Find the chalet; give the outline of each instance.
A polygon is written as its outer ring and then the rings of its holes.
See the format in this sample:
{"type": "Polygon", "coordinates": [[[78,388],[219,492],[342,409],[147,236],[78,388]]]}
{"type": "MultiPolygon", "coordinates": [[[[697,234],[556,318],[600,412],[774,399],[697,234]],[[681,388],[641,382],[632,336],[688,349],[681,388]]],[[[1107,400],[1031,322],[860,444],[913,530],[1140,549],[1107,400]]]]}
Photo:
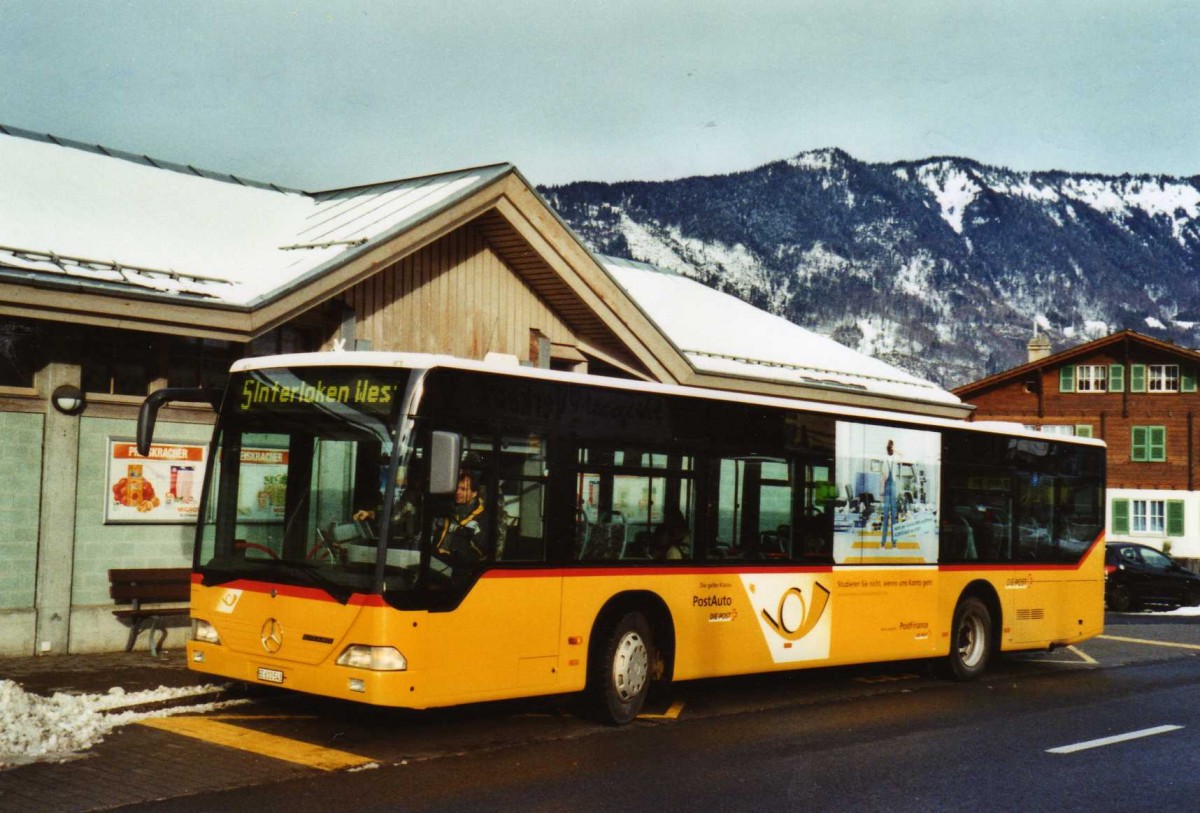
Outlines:
{"type": "Polygon", "coordinates": [[[1200,352],[1126,330],[1052,354],[1045,336],[1036,336],[1029,344],[1028,363],[952,390],[975,409],[971,419],[1017,422],[1046,433],[1102,438],[1108,444],[1107,539],[1143,542],[1168,551],[1178,558],[1200,561],[1200,440],[1197,436],[1200,401],[1196,378],[1200,373],[1200,352]]]}
{"type": "Polygon", "coordinates": [[[121,648],[126,634],[113,617],[106,570],[190,565],[195,506],[213,417],[207,408],[172,407],[161,415],[156,438],[170,445],[183,498],[142,513],[114,505],[114,492],[144,396],[163,386],[221,385],[231,361],[249,355],[342,348],[440,353],[478,359],[500,352],[529,365],[962,418],[970,409],[943,389],[684,278],[647,265],[594,256],[511,164],[496,164],[320,192],[297,190],[0,125],[0,443],[0,467],[0,655],[98,651],[121,648]]]}

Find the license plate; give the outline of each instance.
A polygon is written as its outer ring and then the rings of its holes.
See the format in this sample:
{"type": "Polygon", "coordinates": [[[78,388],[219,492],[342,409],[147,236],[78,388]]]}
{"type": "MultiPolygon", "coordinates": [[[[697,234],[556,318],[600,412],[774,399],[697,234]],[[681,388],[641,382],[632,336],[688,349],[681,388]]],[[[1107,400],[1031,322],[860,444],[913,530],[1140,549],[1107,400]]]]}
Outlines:
{"type": "Polygon", "coordinates": [[[259,667],[257,670],[257,678],[262,681],[282,684],[284,681],[284,674],[282,670],[259,667]]]}

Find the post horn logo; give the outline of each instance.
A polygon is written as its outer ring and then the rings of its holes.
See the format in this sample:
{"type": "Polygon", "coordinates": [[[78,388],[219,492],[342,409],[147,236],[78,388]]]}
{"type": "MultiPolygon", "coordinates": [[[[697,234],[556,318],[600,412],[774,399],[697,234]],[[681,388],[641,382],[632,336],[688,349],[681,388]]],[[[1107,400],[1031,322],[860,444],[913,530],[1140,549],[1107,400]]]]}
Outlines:
{"type": "Polygon", "coordinates": [[[281,626],[277,620],[273,618],[269,618],[263,624],[260,630],[260,640],[264,650],[269,653],[273,654],[279,651],[282,645],[283,639],[283,631],[281,626]]]}
{"type": "Polygon", "coordinates": [[[762,616],[773,629],[783,638],[788,641],[796,641],[802,638],[815,628],[828,604],[830,594],[829,590],[819,583],[814,583],[811,604],[806,602],[800,588],[792,586],[781,595],[775,618],[766,609],[762,609],[762,616]],[[785,614],[789,600],[793,598],[799,603],[799,615],[797,619],[794,610],[785,614]]]}

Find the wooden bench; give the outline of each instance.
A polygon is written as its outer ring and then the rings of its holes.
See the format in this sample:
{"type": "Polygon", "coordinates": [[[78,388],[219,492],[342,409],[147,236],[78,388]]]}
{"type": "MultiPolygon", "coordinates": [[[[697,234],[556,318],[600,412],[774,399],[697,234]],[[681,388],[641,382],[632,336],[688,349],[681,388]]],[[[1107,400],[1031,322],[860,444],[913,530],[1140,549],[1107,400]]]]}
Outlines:
{"type": "Polygon", "coordinates": [[[155,568],[151,569],[109,569],[108,574],[110,585],[110,595],[118,605],[131,605],[128,609],[113,610],[118,619],[129,623],[130,632],[125,651],[131,651],[141,631],[148,628],[150,635],[150,653],[157,658],[159,649],[168,631],[160,625],[171,619],[188,618],[190,610],[186,603],[190,598],[191,572],[189,568],[155,568]],[[155,632],[161,634],[156,641],[155,632]]]}

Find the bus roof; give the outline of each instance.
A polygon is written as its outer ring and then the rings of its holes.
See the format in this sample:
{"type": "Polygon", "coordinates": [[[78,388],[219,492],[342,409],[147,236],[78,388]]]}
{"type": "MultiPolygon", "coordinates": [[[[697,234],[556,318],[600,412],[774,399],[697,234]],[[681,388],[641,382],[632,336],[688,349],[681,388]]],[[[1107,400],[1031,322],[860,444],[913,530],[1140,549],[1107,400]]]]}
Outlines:
{"type": "Polygon", "coordinates": [[[1044,434],[1014,422],[991,421],[972,422],[883,409],[847,406],[799,399],[593,375],[552,370],[521,365],[515,356],[492,354],[484,361],[437,354],[372,351],[327,351],[276,355],[238,359],[231,367],[231,373],[287,367],[333,366],[385,367],[415,370],[442,368],[481,372],[533,379],[579,383],[591,386],[631,391],[658,393],[774,407],[932,427],[959,429],[1029,438],[1033,440],[1065,442],[1102,447],[1107,445],[1100,439],[1044,434]]]}

